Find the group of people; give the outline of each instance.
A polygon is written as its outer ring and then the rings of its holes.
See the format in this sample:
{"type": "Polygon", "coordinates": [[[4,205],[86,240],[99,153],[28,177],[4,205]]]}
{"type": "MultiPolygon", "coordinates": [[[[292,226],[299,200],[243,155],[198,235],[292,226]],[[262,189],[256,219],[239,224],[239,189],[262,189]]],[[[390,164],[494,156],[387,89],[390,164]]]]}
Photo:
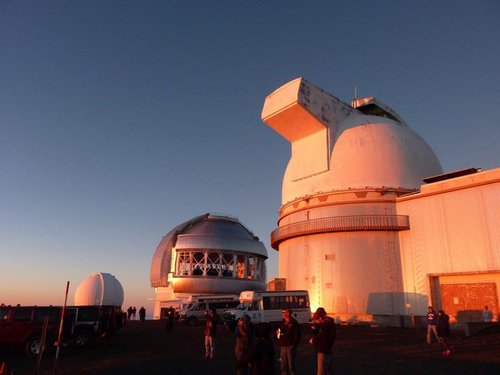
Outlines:
{"type": "MultiPolygon", "coordinates": [[[[271,336],[272,329],[270,324],[266,323],[260,324],[254,328],[248,315],[244,315],[238,321],[235,331],[236,344],[235,351],[237,375],[270,375],[275,373],[275,355],[274,346],[271,336]]],[[[311,327],[313,336],[308,342],[315,346],[317,357],[317,375],[333,374],[332,348],[336,338],[336,328],[334,320],[327,316],[325,309],[320,307],[316,310],[311,327]]],[[[276,331],[276,335],[279,346],[280,375],[296,375],[295,365],[297,353],[297,347],[301,340],[301,327],[292,315],[292,310],[287,308],[282,311],[282,320],[276,331]]]]}
{"type": "Polygon", "coordinates": [[[127,316],[128,320],[132,320],[135,319],[136,315],[136,310],[137,312],[135,305],[134,307],[130,306],[129,307],[127,310],[127,316]]]}
{"type": "Polygon", "coordinates": [[[432,306],[429,306],[427,316],[426,318],[427,322],[427,334],[426,338],[428,344],[431,344],[432,338],[433,333],[437,340],[444,348],[443,355],[445,356],[449,356],[451,352],[448,345],[446,340],[450,336],[449,317],[443,310],[439,310],[437,314],[436,313],[432,306]]]}
{"type": "MultiPolygon", "coordinates": [[[[271,375],[275,373],[275,355],[274,344],[271,338],[272,328],[269,323],[263,323],[254,327],[248,315],[243,315],[238,321],[234,332],[235,338],[235,354],[237,375],[271,375]]],[[[324,308],[320,307],[314,313],[311,326],[312,336],[307,342],[315,346],[316,353],[317,375],[333,375],[333,363],[332,350],[336,336],[336,327],[334,319],[328,317],[324,308]]],[[[297,321],[292,315],[292,310],[287,308],[282,311],[282,320],[276,331],[276,335],[279,346],[280,375],[296,375],[295,364],[297,353],[297,347],[301,340],[301,328],[297,321]]],[[[428,306],[427,318],[427,343],[431,343],[432,333],[444,348],[443,355],[448,357],[451,352],[447,342],[450,332],[449,317],[442,309],[436,313],[432,306],[428,306]]],[[[220,319],[215,310],[205,312],[206,323],[205,328],[205,358],[209,360],[214,359],[217,328],[220,319]]],[[[483,321],[487,322],[492,320],[491,312],[486,305],[483,314],[483,321]]]]}
{"type": "MultiPolygon", "coordinates": [[[[427,323],[427,334],[426,338],[429,345],[432,341],[432,335],[433,333],[437,340],[444,348],[443,355],[448,357],[451,353],[450,349],[448,345],[447,340],[450,336],[449,316],[442,310],[440,310],[436,313],[432,306],[429,306],[427,315],[426,319],[427,323]]],[[[492,322],[493,318],[493,314],[491,310],[489,310],[487,304],[482,312],[482,321],[487,323],[492,322]]]]}
{"type": "MultiPolygon", "coordinates": [[[[129,307],[127,310],[127,316],[128,320],[135,320],[136,316],[136,311],[137,313],[136,307],[129,306],[129,307]]],[[[146,313],[146,309],[142,306],[139,310],[139,317],[140,321],[144,322],[145,321],[146,313]]]]}

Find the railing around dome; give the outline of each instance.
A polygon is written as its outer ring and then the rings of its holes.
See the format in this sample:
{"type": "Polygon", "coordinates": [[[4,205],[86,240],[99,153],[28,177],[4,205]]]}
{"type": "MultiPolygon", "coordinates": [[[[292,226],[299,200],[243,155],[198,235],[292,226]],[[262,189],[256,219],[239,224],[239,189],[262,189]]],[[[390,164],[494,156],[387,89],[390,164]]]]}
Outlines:
{"type": "Polygon", "coordinates": [[[406,230],[410,229],[409,221],[409,217],[405,215],[358,215],[356,216],[342,216],[323,218],[303,221],[279,227],[271,233],[271,244],[274,249],[278,249],[279,244],[285,240],[295,237],[306,235],[333,232],[362,231],[393,231],[406,230]]]}

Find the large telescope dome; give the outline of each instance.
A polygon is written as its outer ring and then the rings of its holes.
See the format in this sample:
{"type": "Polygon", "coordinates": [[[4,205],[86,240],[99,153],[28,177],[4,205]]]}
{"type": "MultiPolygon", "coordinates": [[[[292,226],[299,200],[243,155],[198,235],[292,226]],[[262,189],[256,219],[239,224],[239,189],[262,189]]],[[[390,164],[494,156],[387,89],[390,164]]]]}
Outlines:
{"type": "Polygon", "coordinates": [[[152,260],[150,274],[151,286],[155,288],[172,288],[175,294],[212,293],[238,293],[244,290],[265,289],[266,274],[265,261],[267,257],[267,252],[262,242],[247,228],[234,217],[207,213],[187,221],[177,226],[165,235],[156,250],[152,260]]]}

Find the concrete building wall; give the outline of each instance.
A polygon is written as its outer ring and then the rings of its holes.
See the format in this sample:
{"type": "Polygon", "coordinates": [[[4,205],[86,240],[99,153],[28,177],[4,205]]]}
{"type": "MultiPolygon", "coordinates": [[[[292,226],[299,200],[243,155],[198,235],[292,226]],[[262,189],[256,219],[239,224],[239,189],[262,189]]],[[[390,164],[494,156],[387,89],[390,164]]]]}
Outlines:
{"type": "MultiPolygon", "coordinates": [[[[398,214],[410,216],[410,230],[398,232],[401,249],[401,258],[403,273],[403,282],[405,290],[427,297],[427,302],[443,308],[441,284],[464,284],[492,282],[496,285],[496,304],[498,307],[500,267],[500,169],[488,171],[422,186],[421,192],[405,197],[399,198],[396,205],[398,214]]],[[[426,303],[417,304],[413,301],[408,300],[409,312],[417,315],[426,313],[426,303]]],[[[454,304],[458,304],[465,296],[456,296],[454,304]]],[[[473,309],[479,309],[488,301],[486,295],[484,301],[473,309]]],[[[454,310],[454,306],[448,304],[447,308],[454,310]]],[[[476,298],[472,295],[466,298],[476,298]]]]}

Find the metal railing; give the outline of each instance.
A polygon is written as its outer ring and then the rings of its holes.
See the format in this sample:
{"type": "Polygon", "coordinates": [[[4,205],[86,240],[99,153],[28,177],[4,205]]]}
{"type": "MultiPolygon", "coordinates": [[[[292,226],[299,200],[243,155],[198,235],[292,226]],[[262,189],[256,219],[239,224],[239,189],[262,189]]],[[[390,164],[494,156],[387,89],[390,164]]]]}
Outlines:
{"type": "Polygon", "coordinates": [[[409,222],[409,217],[405,215],[359,215],[355,216],[342,216],[323,218],[298,222],[276,228],[271,234],[271,244],[273,248],[278,249],[278,245],[283,241],[287,239],[304,235],[333,232],[362,231],[393,231],[406,230],[410,229],[409,222]]]}

